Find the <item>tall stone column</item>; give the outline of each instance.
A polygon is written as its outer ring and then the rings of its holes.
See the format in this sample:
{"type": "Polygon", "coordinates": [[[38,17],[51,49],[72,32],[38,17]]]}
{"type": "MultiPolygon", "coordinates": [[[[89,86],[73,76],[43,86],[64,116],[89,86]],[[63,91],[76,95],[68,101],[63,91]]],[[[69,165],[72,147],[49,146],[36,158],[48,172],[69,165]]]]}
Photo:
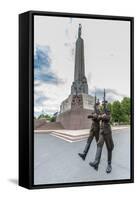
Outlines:
{"type": "Polygon", "coordinates": [[[78,32],[78,37],[76,41],[75,56],[75,65],[74,78],[74,82],[72,83],[71,92],[72,95],[86,93],[84,94],[88,94],[88,87],[87,80],[85,76],[85,71],[84,54],[84,41],[81,37],[81,31],[82,27],[80,23],[79,25],[78,32]]]}

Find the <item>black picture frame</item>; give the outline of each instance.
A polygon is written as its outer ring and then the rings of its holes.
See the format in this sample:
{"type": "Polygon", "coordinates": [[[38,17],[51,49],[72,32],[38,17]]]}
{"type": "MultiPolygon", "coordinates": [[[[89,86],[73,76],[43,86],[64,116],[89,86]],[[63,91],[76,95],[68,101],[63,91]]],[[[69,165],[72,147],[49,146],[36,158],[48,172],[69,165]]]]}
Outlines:
{"type": "Polygon", "coordinates": [[[76,186],[99,185],[111,184],[130,183],[134,183],[134,17],[116,16],[100,15],[68,13],[53,12],[37,11],[29,11],[19,15],[19,185],[26,188],[31,189],[51,188],[76,186]],[[34,63],[33,59],[34,55],[33,56],[34,49],[33,45],[34,41],[34,15],[48,16],[67,17],[72,17],[94,19],[115,20],[130,21],[130,65],[131,75],[130,80],[131,80],[130,84],[131,94],[130,93],[131,99],[131,129],[130,133],[131,143],[131,147],[130,151],[131,155],[130,172],[131,176],[130,179],[120,180],[105,181],[83,182],[70,183],[54,184],[34,185],[34,134],[33,129],[34,125],[33,118],[34,96],[34,89],[33,85],[34,77],[33,78],[34,71],[33,67],[34,63]]]}

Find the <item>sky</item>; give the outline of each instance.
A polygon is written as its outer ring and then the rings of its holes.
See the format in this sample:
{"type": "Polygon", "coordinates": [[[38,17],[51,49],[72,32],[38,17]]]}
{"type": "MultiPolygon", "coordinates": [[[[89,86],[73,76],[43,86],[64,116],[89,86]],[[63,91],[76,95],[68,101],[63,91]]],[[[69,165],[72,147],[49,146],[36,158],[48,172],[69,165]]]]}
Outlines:
{"type": "Polygon", "coordinates": [[[94,95],[96,89],[97,96],[101,101],[103,97],[103,89],[106,88],[106,97],[108,101],[120,100],[126,96],[130,96],[130,22],[126,21],[108,20],[75,18],[63,17],[35,16],[34,19],[34,113],[36,117],[42,112],[49,114],[53,114],[59,111],[61,102],[68,97],[71,91],[71,85],[74,79],[75,48],[75,44],[78,33],[78,26],[80,22],[82,26],[82,37],[84,41],[85,71],[88,83],[89,91],[89,95],[94,95]]]}

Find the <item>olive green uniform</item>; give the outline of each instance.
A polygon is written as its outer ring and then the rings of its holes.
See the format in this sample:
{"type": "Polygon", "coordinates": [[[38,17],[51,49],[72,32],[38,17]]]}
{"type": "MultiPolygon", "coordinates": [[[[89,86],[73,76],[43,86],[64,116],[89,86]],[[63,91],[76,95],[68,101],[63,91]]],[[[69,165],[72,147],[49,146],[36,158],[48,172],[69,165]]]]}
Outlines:
{"type": "Polygon", "coordinates": [[[112,132],[110,124],[110,116],[111,118],[110,114],[106,114],[106,115],[100,117],[101,122],[100,129],[100,134],[99,139],[97,145],[98,146],[104,147],[103,146],[103,145],[105,141],[106,145],[108,151],[112,151],[114,147],[114,145],[112,137],[112,132]]]}
{"type": "Polygon", "coordinates": [[[87,117],[92,119],[92,123],[89,136],[87,140],[87,142],[84,150],[82,154],[80,152],[79,155],[83,160],[85,160],[85,158],[88,152],[93,139],[95,137],[97,143],[99,139],[99,129],[100,127],[98,115],[97,113],[93,113],[89,116],[87,117]]]}
{"type": "Polygon", "coordinates": [[[98,168],[98,164],[99,166],[102,150],[104,143],[105,142],[107,148],[108,156],[108,166],[106,172],[109,173],[111,172],[111,165],[112,155],[112,151],[114,147],[114,145],[112,137],[112,132],[110,124],[110,119],[111,117],[110,113],[106,113],[102,115],[98,118],[102,121],[100,121],[100,126],[99,139],[97,143],[97,150],[95,158],[95,160],[92,164],[92,162],[88,163],[97,170],[98,168]]]}
{"type": "Polygon", "coordinates": [[[92,118],[92,123],[89,136],[87,142],[88,143],[89,142],[90,144],[95,136],[96,142],[99,140],[99,132],[100,126],[99,122],[98,115],[97,113],[93,113],[90,118],[92,118]]]}

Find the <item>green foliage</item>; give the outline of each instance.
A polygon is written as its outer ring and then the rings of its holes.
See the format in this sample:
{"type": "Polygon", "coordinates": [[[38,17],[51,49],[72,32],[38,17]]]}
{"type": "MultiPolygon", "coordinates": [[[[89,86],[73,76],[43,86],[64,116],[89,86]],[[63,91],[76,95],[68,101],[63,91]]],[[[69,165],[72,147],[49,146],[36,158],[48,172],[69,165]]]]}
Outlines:
{"type": "Polygon", "coordinates": [[[45,115],[44,114],[40,114],[38,117],[38,119],[45,119],[45,115]]]}
{"type": "Polygon", "coordinates": [[[124,113],[129,116],[130,114],[130,98],[126,97],[124,97],[121,103],[124,113]]]}
{"type": "Polygon", "coordinates": [[[51,117],[50,121],[53,122],[55,122],[56,121],[56,117],[54,116],[52,117],[51,117]]]}
{"type": "Polygon", "coordinates": [[[51,116],[47,114],[46,115],[44,114],[40,114],[38,117],[38,119],[45,119],[51,122],[55,122],[56,121],[56,117],[55,116],[51,116]]]}
{"type": "MultiPolygon", "coordinates": [[[[124,97],[121,102],[119,101],[118,100],[113,102],[114,103],[109,103],[107,104],[107,108],[110,110],[111,114],[111,123],[114,124],[112,123],[125,124],[130,124],[130,98],[128,97],[124,97]]],[[[99,108],[102,113],[103,111],[103,107],[101,104],[99,108]]]]}
{"type": "Polygon", "coordinates": [[[121,102],[119,101],[114,101],[113,103],[109,103],[108,105],[108,109],[109,108],[111,112],[112,120],[113,123],[116,122],[119,124],[129,124],[130,122],[130,98],[128,97],[124,97],[122,101],[121,102]]]}
{"type": "Polygon", "coordinates": [[[114,122],[118,122],[118,124],[121,120],[122,111],[121,107],[121,103],[119,101],[115,101],[114,103],[113,101],[112,108],[112,118],[114,122]]]}
{"type": "Polygon", "coordinates": [[[125,96],[121,102],[121,107],[123,115],[123,119],[125,122],[129,122],[130,124],[130,98],[126,97],[125,96]]]}

